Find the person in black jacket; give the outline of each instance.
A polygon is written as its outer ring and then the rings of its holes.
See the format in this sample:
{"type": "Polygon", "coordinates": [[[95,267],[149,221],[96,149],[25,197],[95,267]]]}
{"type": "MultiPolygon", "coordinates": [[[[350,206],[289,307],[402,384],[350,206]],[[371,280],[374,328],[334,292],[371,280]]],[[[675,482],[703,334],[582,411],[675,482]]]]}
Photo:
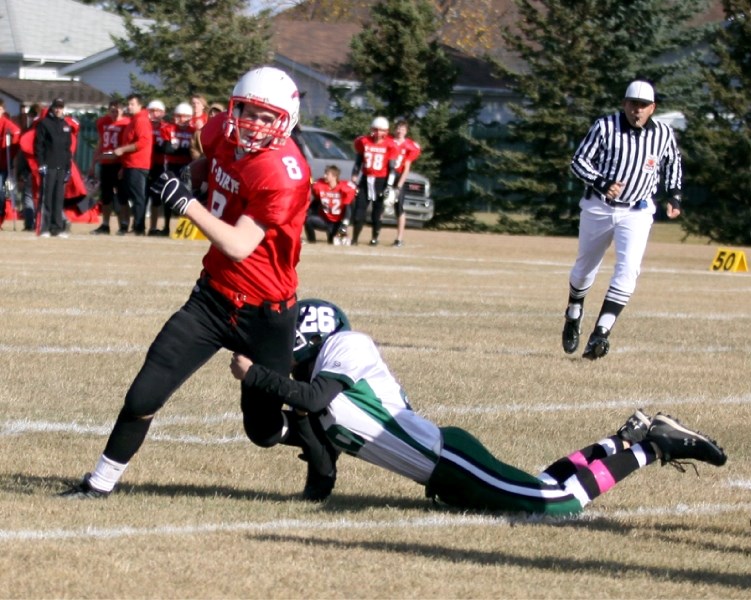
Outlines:
{"type": "Polygon", "coordinates": [[[63,208],[65,183],[69,180],[72,159],[71,148],[71,128],[64,118],[64,99],[58,98],[53,101],[47,114],[37,125],[34,144],[34,153],[39,166],[39,173],[42,180],[41,193],[42,208],[40,233],[42,237],[56,236],[67,237],[64,226],[63,208]]]}

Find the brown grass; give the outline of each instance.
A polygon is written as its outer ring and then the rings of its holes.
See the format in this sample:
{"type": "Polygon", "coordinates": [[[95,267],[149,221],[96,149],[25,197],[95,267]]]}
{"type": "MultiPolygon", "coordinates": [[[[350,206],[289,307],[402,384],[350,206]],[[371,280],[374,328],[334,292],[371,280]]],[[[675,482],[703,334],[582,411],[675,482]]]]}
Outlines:
{"type": "MultiPolygon", "coordinates": [[[[300,269],[300,296],[327,297],[343,306],[355,327],[373,335],[416,408],[440,424],[466,427],[503,459],[535,473],[558,457],[612,432],[635,407],[668,412],[718,438],[731,458],[724,469],[699,465],[699,476],[656,465],[642,470],[593,503],[581,519],[555,520],[463,513],[432,507],[417,484],[344,456],[335,495],[321,507],[298,501],[305,469],[290,448],[259,449],[243,438],[237,389],[224,351],[181,388],[158,415],[147,442],[127,470],[120,492],[101,502],[69,502],[54,495],[95,465],[128,386],[158,329],[186,298],[200,269],[205,242],[88,236],[89,226],[77,226],[70,240],[40,240],[6,227],[0,234],[2,342],[0,415],[0,596],[12,598],[629,598],[744,598],[751,587],[749,525],[751,475],[749,435],[749,274],[709,272],[716,247],[702,243],[675,243],[675,230],[656,229],[635,294],[613,333],[611,355],[593,364],[560,351],[560,330],[576,240],[408,231],[405,248],[389,248],[394,230],[385,230],[379,248],[306,245],[300,269]]],[[[590,331],[612,269],[611,253],[586,305],[585,335],[590,331]]]]}

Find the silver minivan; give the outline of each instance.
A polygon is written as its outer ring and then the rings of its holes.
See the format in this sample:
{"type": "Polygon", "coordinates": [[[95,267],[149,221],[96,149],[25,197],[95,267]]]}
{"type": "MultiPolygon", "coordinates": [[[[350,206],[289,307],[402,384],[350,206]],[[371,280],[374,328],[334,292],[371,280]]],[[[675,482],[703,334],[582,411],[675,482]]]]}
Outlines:
{"type": "MultiPolygon", "coordinates": [[[[334,164],[341,168],[341,179],[349,179],[351,174],[355,156],[351,143],[347,143],[335,133],[327,130],[308,126],[299,126],[293,135],[310,165],[314,180],[322,177],[326,166],[334,164]]],[[[411,171],[405,184],[404,210],[407,217],[407,227],[422,227],[424,223],[431,219],[434,214],[434,204],[430,194],[430,184],[428,180],[418,173],[411,171]]],[[[388,217],[384,215],[382,219],[384,224],[395,224],[395,217],[388,217]]]]}

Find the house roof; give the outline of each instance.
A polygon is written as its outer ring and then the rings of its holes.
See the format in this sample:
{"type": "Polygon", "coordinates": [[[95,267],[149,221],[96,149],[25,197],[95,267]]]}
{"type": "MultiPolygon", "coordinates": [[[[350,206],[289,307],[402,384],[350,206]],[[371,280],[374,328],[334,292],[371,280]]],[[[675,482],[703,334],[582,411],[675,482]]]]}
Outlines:
{"type": "Polygon", "coordinates": [[[42,81],[0,77],[0,93],[14,99],[22,104],[29,105],[36,103],[48,105],[56,98],[64,98],[68,110],[87,110],[107,105],[110,99],[108,95],[99,90],[79,81],[42,81]]]}
{"type": "Polygon", "coordinates": [[[44,59],[55,62],[74,62],[113,46],[111,34],[121,38],[126,36],[123,18],[98,7],[71,0],[0,0],[0,55],[23,57],[27,59],[44,59]]]}
{"type": "MultiPolygon", "coordinates": [[[[336,22],[300,21],[283,18],[276,18],[273,24],[273,37],[272,42],[278,55],[334,80],[356,81],[358,79],[353,70],[350,59],[350,40],[363,29],[361,24],[349,22],[336,22]]],[[[469,55],[455,48],[444,46],[444,50],[453,63],[459,70],[456,86],[474,88],[502,88],[502,81],[491,74],[491,66],[487,61],[469,55]]]]}
{"type": "Polygon", "coordinates": [[[349,58],[351,38],[363,29],[359,24],[343,22],[337,23],[328,23],[312,21],[299,21],[279,18],[274,20],[272,43],[277,53],[297,63],[327,76],[332,79],[343,80],[356,80],[349,58]]]}

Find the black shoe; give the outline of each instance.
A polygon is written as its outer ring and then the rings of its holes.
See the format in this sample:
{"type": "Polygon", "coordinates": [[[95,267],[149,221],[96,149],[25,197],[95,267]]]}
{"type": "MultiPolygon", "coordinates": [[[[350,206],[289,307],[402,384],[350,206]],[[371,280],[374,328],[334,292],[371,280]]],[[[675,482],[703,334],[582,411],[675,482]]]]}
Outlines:
{"type": "Polygon", "coordinates": [[[100,225],[99,227],[95,229],[90,232],[91,235],[109,235],[110,233],[110,229],[109,225],[100,225]]]}
{"type": "Polygon", "coordinates": [[[645,439],[657,445],[662,454],[661,460],[662,464],[671,463],[681,459],[697,460],[717,466],[723,466],[727,460],[727,456],[722,448],[718,446],[716,442],[700,432],[691,430],[684,426],[679,422],[668,415],[659,413],[653,418],[645,439]]]}
{"type": "Polygon", "coordinates": [[[163,237],[169,237],[170,235],[170,230],[167,228],[163,228],[165,229],[160,230],[159,236],[160,235],[163,237]]]}
{"type": "Polygon", "coordinates": [[[610,344],[608,338],[610,332],[606,329],[604,327],[598,326],[591,334],[584,352],[582,356],[587,359],[594,360],[601,358],[608,354],[610,344]]]}
{"type": "Polygon", "coordinates": [[[145,230],[142,229],[136,230],[134,228],[133,233],[136,236],[145,236],[146,234],[145,230]]]}
{"type": "Polygon", "coordinates": [[[578,348],[580,339],[581,327],[581,323],[583,314],[580,314],[579,318],[575,319],[565,318],[565,322],[562,334],[562,346],[565,353],[570,354],[574,353],[578,348]]]}
{"type": "Polygon", "coordinates": [[[370,243],[368,244],[371,246],[376,246],[380,243],[379,242],[377,239],[371,239],[370,243]]]}
{"type": "Polygon", "coordinates": [[[633,444],[639,443],[645,440],[647,434],[653,420],[640,409],[637,409],[634,414],[630,416],[626,422],[618,429],[617,434],[620,438],[633,444]]]}
{"type": "Polygon", "coordinates": [[[126,227],[121,226],[118,230],[117,233],[118,236],[123,236],[127,234],[128,233],[128,229],[127,225],[126,227]]]}
{"type": "Polygon", "coordinates": [[[404,246],[404,242],[401,240],[394,240],[393,244],[391,244],[395,247],[402,247],[404,246]]]}
{"type": "Polygon", "coordinates": [[[306,482],[302,495],[303,499],[310,502],[321,502],[327,499],[331,494],[334,488],[336,480],[336,469],[334,469],[330,475],[323,475],[317,472],[309,463],[308,466],[306,482]]]}
{"type": "Polygon", "coordinates": [[[66,490],[60,493],[59,496],[74,499],[102,499],[108,497],[111,492],[103,492],[92,487],[89,482],[91,474],[87,472],[84,476],[81,482],[72,485],[66,490]]]}
{"type": "Polygon", "coordinates": [[[154,228],[155,229],[150,229],[147,234],[149,237],[160,236],[161,234],[161,230],[154,228]]]}

